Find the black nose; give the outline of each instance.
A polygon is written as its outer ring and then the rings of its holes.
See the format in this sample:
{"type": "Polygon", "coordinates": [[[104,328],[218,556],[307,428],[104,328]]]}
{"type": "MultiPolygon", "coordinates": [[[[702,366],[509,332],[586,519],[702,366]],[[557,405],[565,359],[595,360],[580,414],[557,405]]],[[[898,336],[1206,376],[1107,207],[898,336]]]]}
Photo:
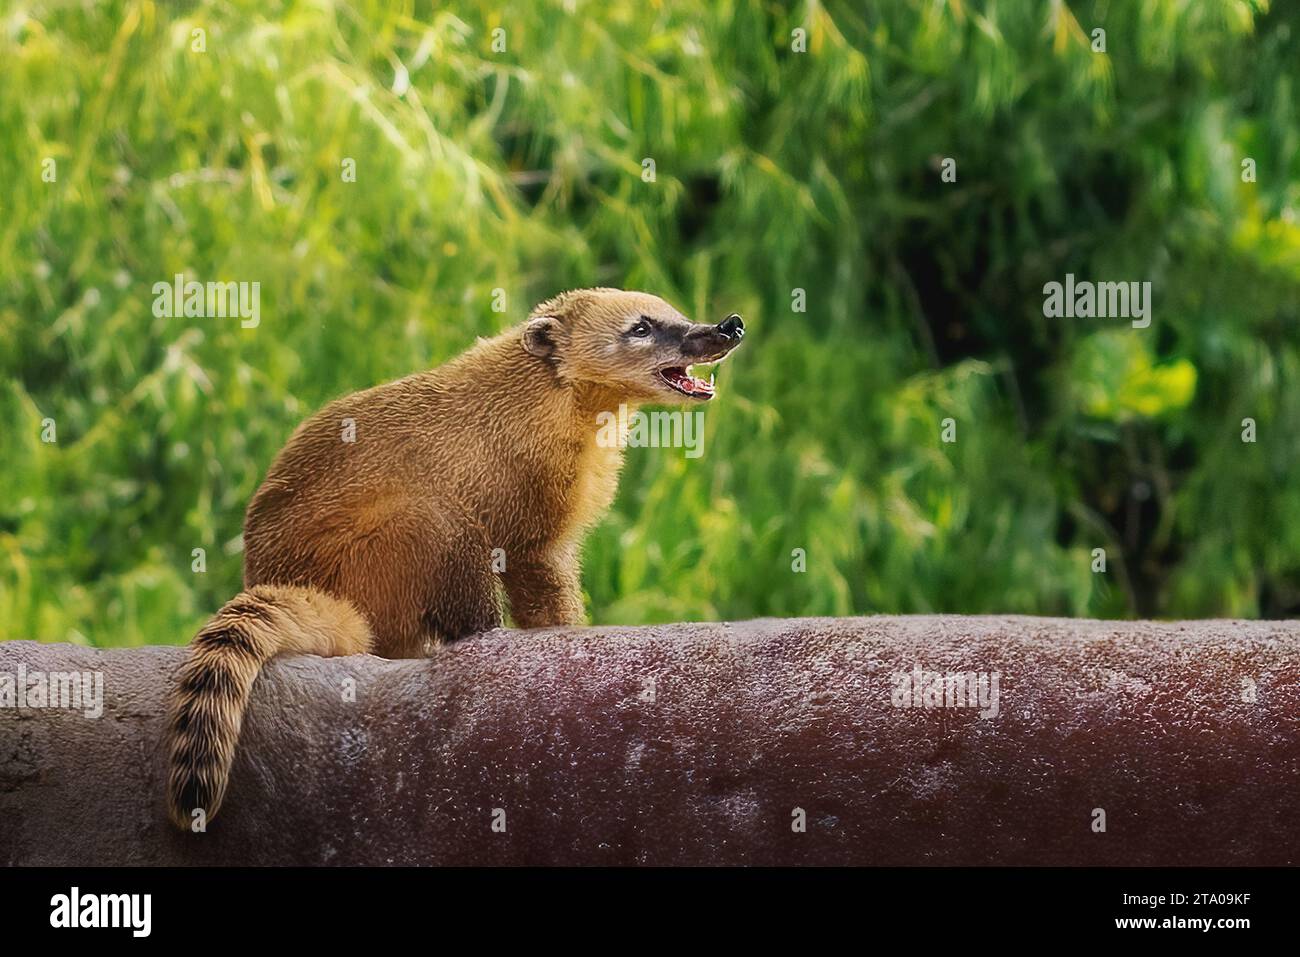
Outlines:
{"type": "Polygon", "coordinates": [[[739,339],[744,337],[744,326],[742,318],[737,314],[731,314],[720,323],[717,327],[718,332],[725,337],[739,339]]]}

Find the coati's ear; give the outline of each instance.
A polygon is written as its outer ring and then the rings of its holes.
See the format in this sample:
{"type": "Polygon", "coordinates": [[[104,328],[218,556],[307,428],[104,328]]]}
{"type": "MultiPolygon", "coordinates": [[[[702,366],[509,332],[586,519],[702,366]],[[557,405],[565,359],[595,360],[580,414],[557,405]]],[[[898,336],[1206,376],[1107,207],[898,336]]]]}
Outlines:
{"type": "Polygon", "coordinates": [[[531,319],[525,324],[522,335],[522,343],[526,351],[535,356],[542,358],[552,357],[557,352],[560,321],[552,316],[539,316],[531,319]]]}

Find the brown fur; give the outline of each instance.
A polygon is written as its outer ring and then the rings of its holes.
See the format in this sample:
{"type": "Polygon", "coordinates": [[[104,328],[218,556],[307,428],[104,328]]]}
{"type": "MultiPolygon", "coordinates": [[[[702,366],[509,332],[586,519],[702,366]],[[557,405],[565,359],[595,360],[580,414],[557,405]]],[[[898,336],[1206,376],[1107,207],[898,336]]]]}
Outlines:
{"type": "Polygon", "coordinates": [[[338,399],[297,428],[249,505],[244,532],[246,590],[226,605],[195,638],[171,700],[168,807],[175,824],[188,829],[196,807],[212,818],[222,801],[245,707],[260,666],[279,653],[421,655],[434,643],[498,627],[503,619],[497,584],[503,585],[515,624],[524,627],[580,623],[584,617],[578,560],[582,536],[610,506],[616,491],[623,450],[597,445],[597,414],[623,405],[692,401],[664,384],[655,370],[724,355],[739,341],[714,326],[691,323],[661,299],[642,293],[597,288],[566,293],[538,306],[526,324],[478,344],[444,366],[338,399]],[[653,336],[634,338],[628,328],[644,316],[652,320],[653,336]],[[497,581],[492,550],[504,551],[505,569],[497,581]],[[347,418],[355,422],[355,442],[342,441],[347,418]]]}

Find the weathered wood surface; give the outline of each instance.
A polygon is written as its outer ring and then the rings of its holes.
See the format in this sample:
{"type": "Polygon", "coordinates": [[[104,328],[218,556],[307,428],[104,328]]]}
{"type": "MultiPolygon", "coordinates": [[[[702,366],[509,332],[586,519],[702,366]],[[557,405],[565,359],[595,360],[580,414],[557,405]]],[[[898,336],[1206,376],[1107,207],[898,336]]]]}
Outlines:
{"type": "Polygon", "coordinates": [[[183,647],[99,651],[68,644],[0,643],[0,676],[39,672],[102,672],[105,710],[98,718],[65,709],[0,706],[0,862],[7,864],[1048,864],[1174,865],[1295,864],[1300,858],[1300,623],[1212,621],[1163,623],[939,616],[782,620],[648,627],[494,632],[441,649],[429,660],[291,658],[273,661],[256,684],[225,806],[203,834],[176,832],[161,807],[163,702],[183,647]],[[929,672],[974,672],[997,678],[997,714],[975,707],[901,707],[902,678],[919,666],[929,672]]]}

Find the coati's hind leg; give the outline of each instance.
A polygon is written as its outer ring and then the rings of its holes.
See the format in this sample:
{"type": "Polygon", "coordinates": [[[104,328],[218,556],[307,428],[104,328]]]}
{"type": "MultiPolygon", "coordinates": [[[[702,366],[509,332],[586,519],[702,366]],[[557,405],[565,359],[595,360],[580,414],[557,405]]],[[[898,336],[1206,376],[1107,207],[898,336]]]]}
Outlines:
{"type": "Polygon", "coordinates": [[[562,625],[582,624],[585,618],[582,598],[577,546],[556,548],[545,554],[525,555],[507,566],[503,576],[512,618],[518,627],[527,628],[562,625]]]}
{"type": "Polygon", "coordinates": [[[431,529],[436,529],[435,541],[424,565],[420,567],[419,654],[426,654],[432,646],[496,628],[503,622],[498,579],[492,563],[492,549],[484,529],[469,516],[442,509],[426,512],[431,529]]]}
{"type": "Polygon", "coordinates": [[[372,503],[361,518],[336,539],[332,552],[336,559],[327,583],[364,613],[375,637],[375,654],[390,658],[418,657],[426,654],[431,644],[494,628],[501,623],[500,604],[485,533],[472,522],[432,504],[408,501],[389,507],[389,503],[372,503]]]}
{"type": "Polygon", "coordinates": [[[498,580],[492,568],[490,550],[485,543],[470,549],[465,542],[434,571],[430,582],[431,594],[422,618],[426,636],[430,644],[438,644],[497,628],[503,623],[498,580]]]}
{"type": "Polygon", "coordinates": [[[430,503],[408,503],[406,507],[353,544],[343,592],[370,618],[378,653],[388,658],[418,658],[433,645],[497,628],[502,620],[497,577],[491,565],[491,549],[484,530],[473,519],[430,503]]]}

